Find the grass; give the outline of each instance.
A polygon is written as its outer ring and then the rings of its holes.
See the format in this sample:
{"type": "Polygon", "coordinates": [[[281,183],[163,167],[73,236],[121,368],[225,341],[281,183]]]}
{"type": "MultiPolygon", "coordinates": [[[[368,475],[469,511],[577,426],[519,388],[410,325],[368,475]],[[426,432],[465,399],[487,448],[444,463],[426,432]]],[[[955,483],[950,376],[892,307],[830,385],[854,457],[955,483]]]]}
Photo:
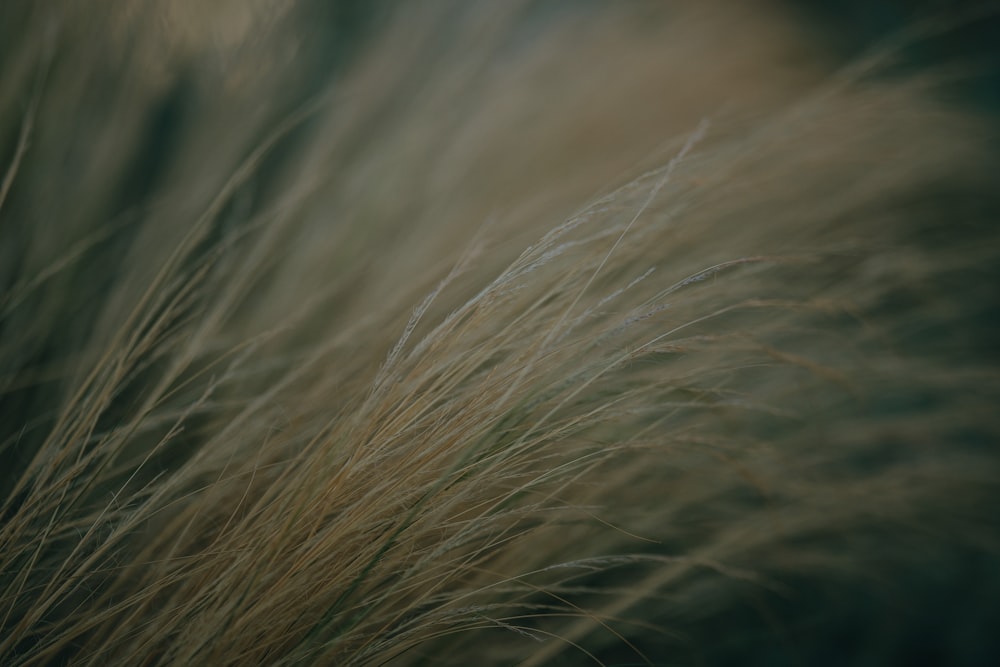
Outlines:
{"type": "Polygon", "coordinates": [[[844,68],[764,4],[738,10],[713,2],[664,10],[514,3],[496,6],[430,4],[351,12],[310,3],[201,10],[174,0],[134,13],[123,3],[5,9],[0,111],[0,461],[0,662],[7,664],[796,664],[988,664],[999,648],[990,631],[998,588],[997,397],[995,126],[988,117],[950,101],[933,75],[884,76],[891,49],[844,68]]]}

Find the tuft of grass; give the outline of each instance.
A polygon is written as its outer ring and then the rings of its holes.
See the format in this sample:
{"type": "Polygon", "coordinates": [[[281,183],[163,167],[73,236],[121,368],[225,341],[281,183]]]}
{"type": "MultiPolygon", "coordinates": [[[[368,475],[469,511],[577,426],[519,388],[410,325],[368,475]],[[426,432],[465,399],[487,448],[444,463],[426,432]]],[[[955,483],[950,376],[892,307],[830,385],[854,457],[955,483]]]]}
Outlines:
{"type": "Polygon", "coordinates": [[[1000,585],[997,322],[999,253],[995,121],[953,97],[947,72],[893,74],[894,45],[843,66],[767,2],[608,6],[590,3],[194,3],[187,0],[63,2],[0,8],[0,642],[0,663],[13,665],[588,664],[989,664],[1000,650],[992,631],[1000,585]]]}

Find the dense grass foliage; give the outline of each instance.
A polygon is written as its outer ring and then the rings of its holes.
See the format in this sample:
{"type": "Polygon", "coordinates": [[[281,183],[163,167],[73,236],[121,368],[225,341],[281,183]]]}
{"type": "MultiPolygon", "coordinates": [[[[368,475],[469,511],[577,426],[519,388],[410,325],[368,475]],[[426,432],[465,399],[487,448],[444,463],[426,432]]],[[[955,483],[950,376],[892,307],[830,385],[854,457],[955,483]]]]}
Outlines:
{"type": "Polygon", "coordinates": [[[4,2],[0,14],[0,657],[2,665],[603,664],[701,665],[993,664],[1000,652],[993,625],[1000,610],[999,294],[1000,254],[997,127],[988,110],[957,91],[995,73],[962,67],[901,68],[899,58],[936,34],[933,22],[915,23],[844,64],[784,7],[765,2],[239,2],[4,2]]]}

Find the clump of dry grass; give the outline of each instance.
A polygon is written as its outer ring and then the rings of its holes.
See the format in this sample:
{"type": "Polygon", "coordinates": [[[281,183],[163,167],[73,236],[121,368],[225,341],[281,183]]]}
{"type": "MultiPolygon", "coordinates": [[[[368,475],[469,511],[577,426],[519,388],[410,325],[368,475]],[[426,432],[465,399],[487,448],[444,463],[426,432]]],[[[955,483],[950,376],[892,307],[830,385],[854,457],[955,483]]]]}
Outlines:
{"type": "Polygon", "coordinates": [[[7,161],[0,198],[0,492],[0,655],[4,664],[544,664],[901,662],[920,657],[975,665],[998,648],[988,631],[998,587],[996,293],[998,256],[992,124],[937,98],[928,77],[879,78],[877,58],[836,73],[803,35],[755,4],[730,21],[715,3],[610,10],[567,3],[399,7],[343,31],[310,2],[199,11],[165,0],[137,13],[129,3],[8,9],[0,90],[0,146],[7,161]]]}

